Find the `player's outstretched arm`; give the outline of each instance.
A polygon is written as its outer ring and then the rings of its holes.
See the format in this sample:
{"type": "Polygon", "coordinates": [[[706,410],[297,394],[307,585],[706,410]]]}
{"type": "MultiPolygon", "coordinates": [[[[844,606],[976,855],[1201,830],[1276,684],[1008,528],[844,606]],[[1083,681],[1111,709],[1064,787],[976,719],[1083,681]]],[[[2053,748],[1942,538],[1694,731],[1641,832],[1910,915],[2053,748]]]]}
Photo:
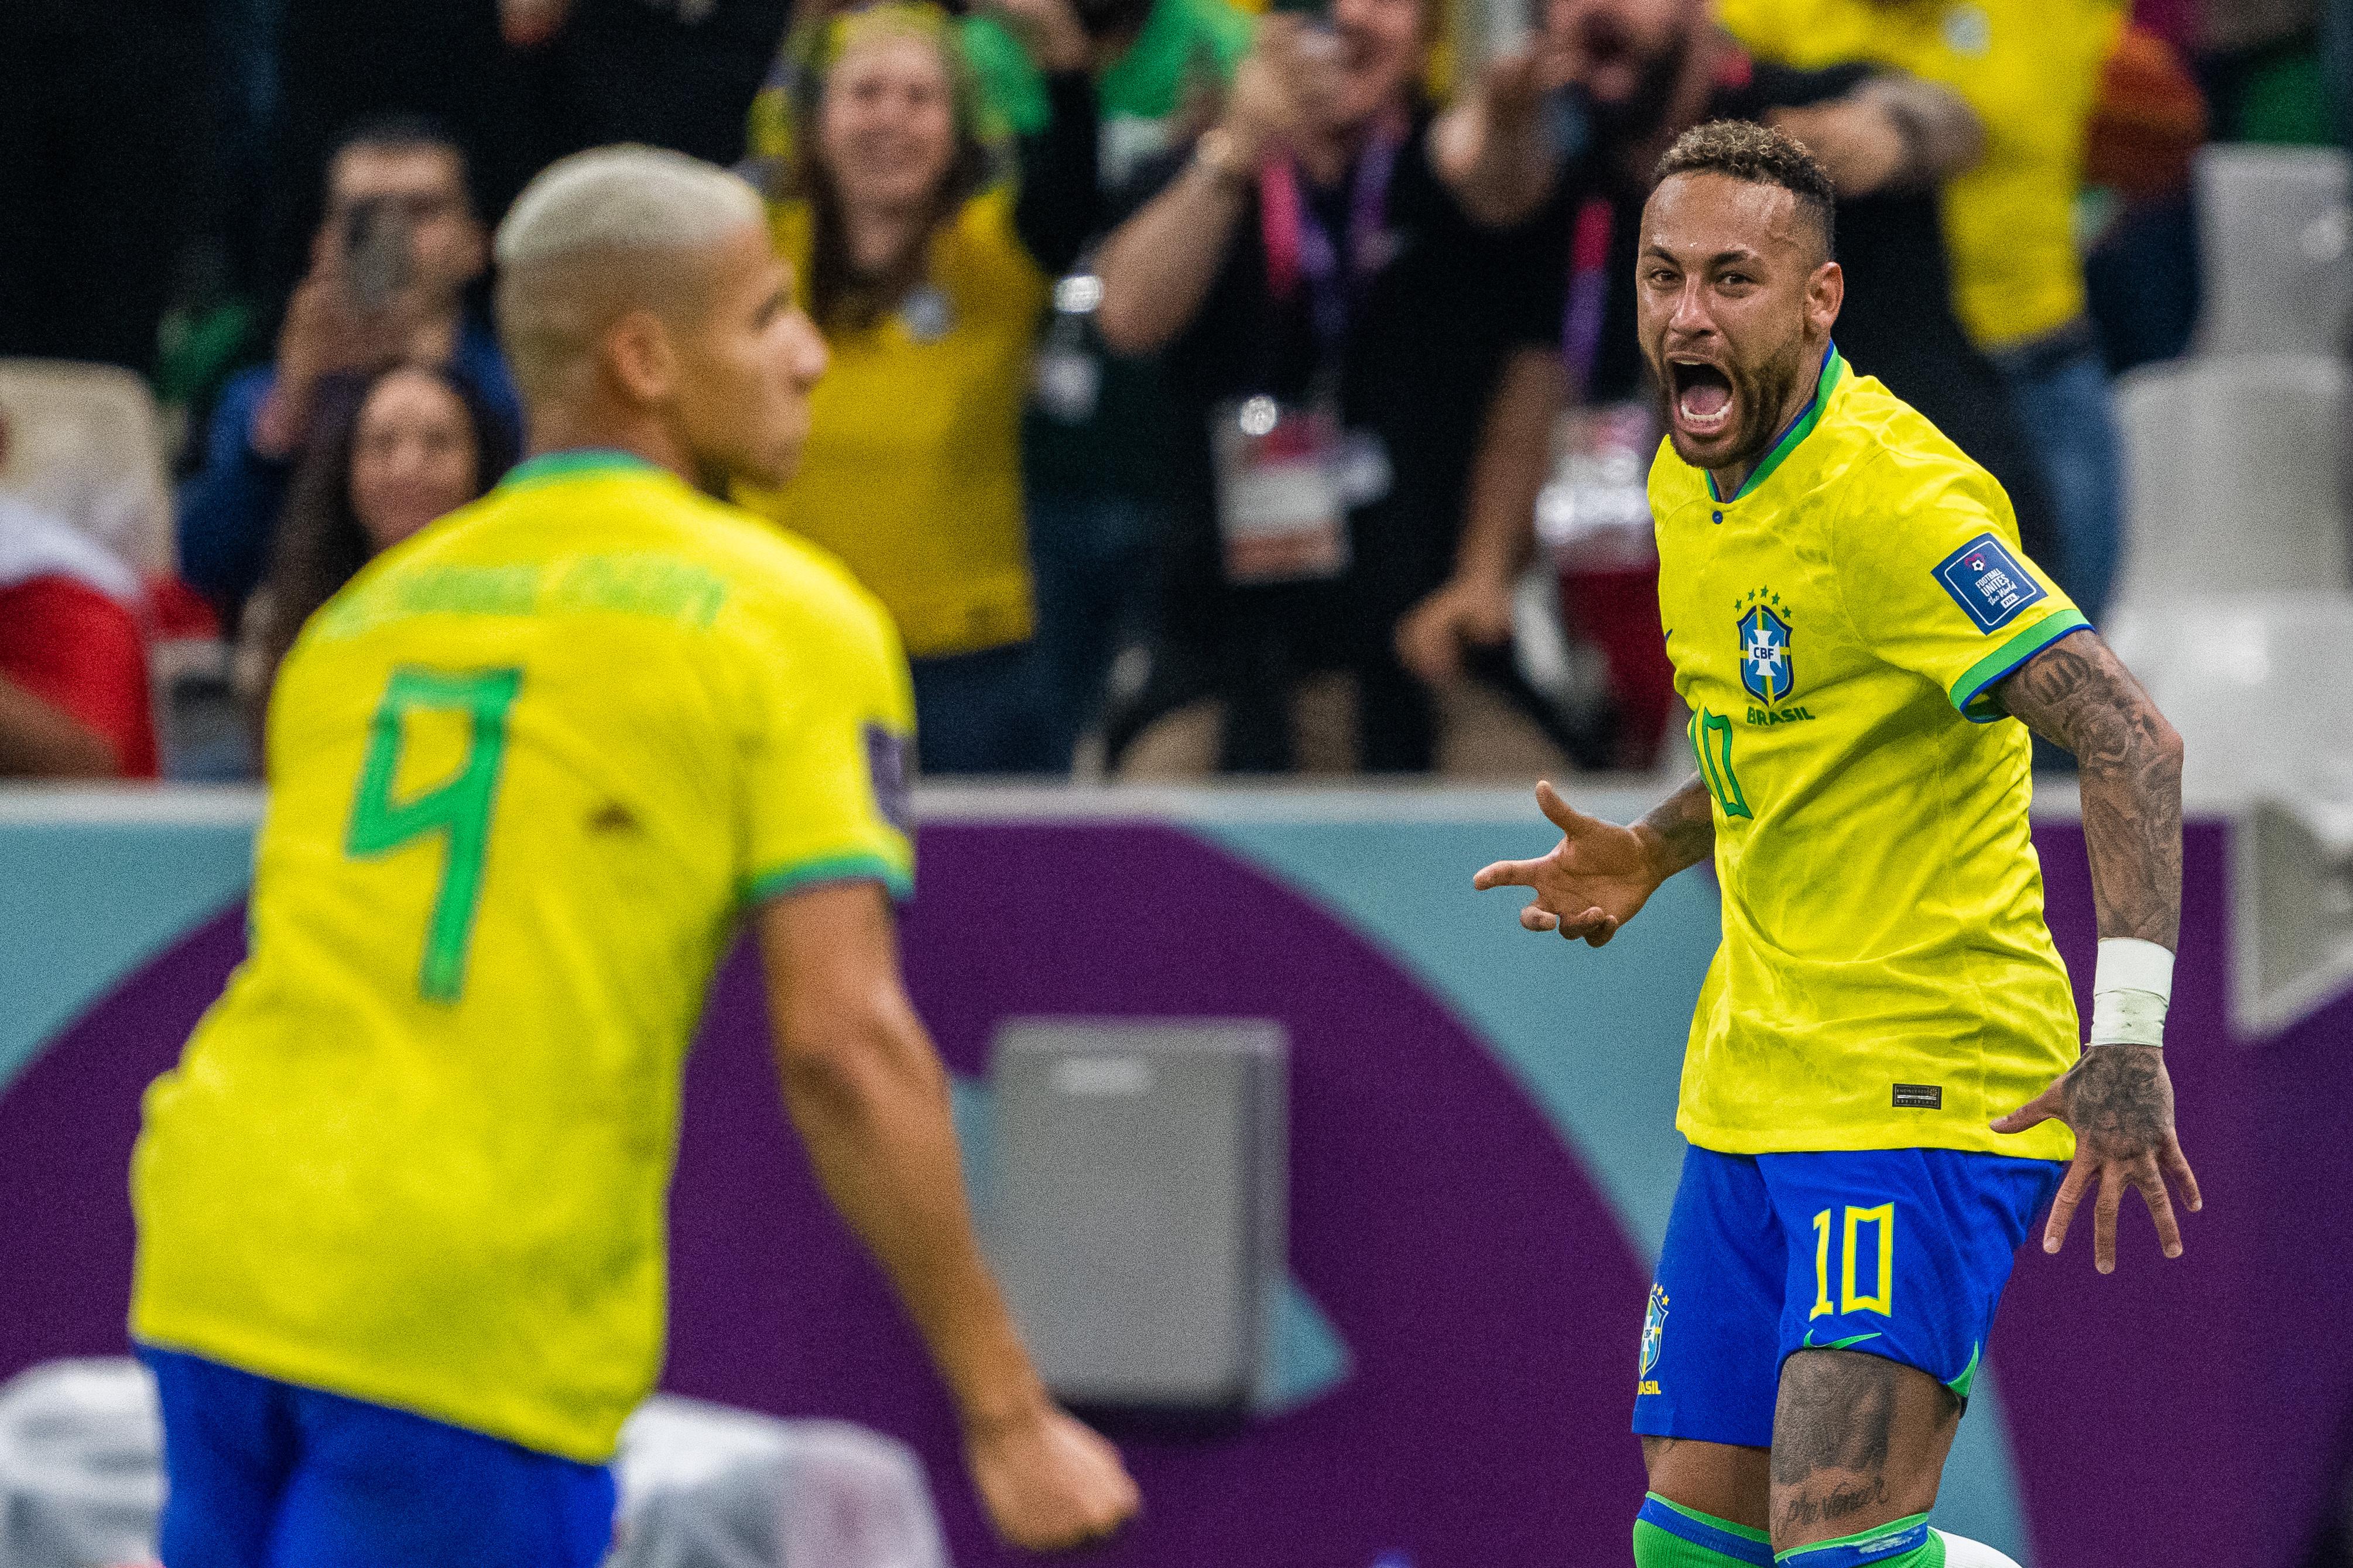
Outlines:
{"type": "Polygon", "coordinates": [[[1599,947],[1606,944],[1667,878],[1709,857],[1715,844],[1712,808],[1704,784],[1696,775],[1638,822],[1629,826],[1608,823],[1577,811],[1546,781],[1536,785],[1537,805],[1565,836],[1555,850],[1538,859],[1494,862],[1474,874],[1474,887],[1483,890],[1510,885],[1533,889],[1537,897],[1520,911],[1520,923],[1530,931],[1550,931],[1599,947]]]}
{"type": "Polygon", "coordinates": [[[1138,1509],[1138,1493],[1111,1444],[1056,1406],[1038,1376],[976,1241],[963,1185],[945,1071],[902,986],[892,916],[882,890],[873,883],[848,882],[816,888],[762,906],[757,924],[785,1102],[828,1196],[887,1272],[958,1405],[973,1479],[998,1531],[1015,1546],[1058,1551],[1098,1542],[1117,1531],[1138,1509]]]}
{"type": "Polygon", "coordinates": [[[2090,858],[2102,950],[2091,1041],[2076,1066],[2035,1100],[1992,1124],[1999,1132],[2018,1132],[2055,1117],[2077,1132],[2078,1152],[2057,1196],[2043,1240],[2045,1252],[2059,1251],[2081,1199],[2097,1176],[2094,1260],[2101,1273],[2115,1269],[2116,1218],[2126,1187],[2139,1190],[2155,1221],[2165,1256],[2179,1257],[2183,1246],[2166,1185],[2170,1178],[2193,1213],[2202,1205],[2197,1181],[2176,1136],[2172,1089],[2159,1046],[2179,921],[2182,873],[2180,782],[2183,743],[2139,684],[2095,634],[2084,630],[2052,644],[2001,683],[1997,691],[2007,710],[2078,757],[2083,823],[2090,858]]]}

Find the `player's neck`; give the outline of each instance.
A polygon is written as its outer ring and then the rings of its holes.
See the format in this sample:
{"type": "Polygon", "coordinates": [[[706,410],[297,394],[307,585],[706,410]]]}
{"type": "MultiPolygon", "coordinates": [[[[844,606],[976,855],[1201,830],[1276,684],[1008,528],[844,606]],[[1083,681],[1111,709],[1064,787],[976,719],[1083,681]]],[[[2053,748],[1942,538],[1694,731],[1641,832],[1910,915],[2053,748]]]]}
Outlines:
{"type": "Polygon", "coordinates": [[[700,482],[691,456],[658,422],[586,410],[538,408],[531,411],[528,456],[536,457],[554,452],[596,450],[627,453],[674,473],[690,484],[700,482]]]}
{"type": "Polygon", "coordinates": [[[1770,426],[1774,437],[1764,448],[1746,460],[1725,468],[1709,469],[1717,496],[1728,498],[1736,497],[1750,477],[1768,457],[1817,395],[1825,360],[1817,355],[1791,389],[1770,426]]]}

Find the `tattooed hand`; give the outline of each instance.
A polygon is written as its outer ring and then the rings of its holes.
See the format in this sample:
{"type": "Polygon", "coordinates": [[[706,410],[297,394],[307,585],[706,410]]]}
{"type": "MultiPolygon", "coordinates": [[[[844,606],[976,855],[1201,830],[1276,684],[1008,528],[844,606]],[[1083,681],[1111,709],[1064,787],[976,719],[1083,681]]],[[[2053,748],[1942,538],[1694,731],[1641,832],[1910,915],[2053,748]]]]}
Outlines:
{"type": "Polygon", "coordinates": [[[2117,1217],[2126,1186],[2138,1190],[2152,1215],[2165,1257],[2177,1258],[2184,1249],[2166,1184],[2169,1179],[2180,1187],[2187,1208],[2196,1213],[2202,1205],[2197,1180],[2175,1134],[2173,1092],[2160,1049],[2144,1046],[2105,1045],[2088,1047],[2073,1068],[2031,1102],[1990,1124],[1997,1133],[2018,1133],[2054,1118],[2075,1131],[2078,1149],[2054,1202],[2042,1243],[2046,1254],[2060,1251],[2078,1205],[2096,1175],[2101,1185],[2095,1208],[2094,1262],[2104,1275],[2116,1268],[2117,1217]]]}

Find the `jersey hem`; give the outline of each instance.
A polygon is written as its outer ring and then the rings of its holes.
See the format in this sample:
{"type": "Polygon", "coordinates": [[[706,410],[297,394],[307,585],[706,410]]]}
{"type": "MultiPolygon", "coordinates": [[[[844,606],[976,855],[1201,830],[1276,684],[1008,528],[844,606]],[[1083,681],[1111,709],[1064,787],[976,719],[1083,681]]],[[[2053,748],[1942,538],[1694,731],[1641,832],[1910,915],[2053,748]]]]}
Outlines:
{"type": "Polygon", "coordinates": [[[1690,1144],[1720,1154],[1745,1156],[1791,1153],[1835,1153],[1936,1149],[2063,1164],[2073,1157],[2073,1135],[2063,1123],[2050,1122],[2019,1134],[1975,1133],[1955,1127],[1949,1136],[1939,1136],[1935,1127],[1910,1135],[1876,1130],[1779,1129],[1767,1136],[1702,1125],[1686,1114],[1678,1116],[1677,1130],[1690,1144]]]}
{"type": "Polygon", "coordinates": [[[1973,723],[1990,723],[2008,716],[1989,696],[1989,689],[2048,647],[2075,632],[2092,629],[2090,623],[2077,609],[2060,610],[2029,626],[1964,672],[1947,690],[1953,706],[1973,723]]]}
{"type": "Polygon", "coordinates": [[[158,1329],[142,1323],[135,1311],[130,1330],[133,1344],[206,1359],[257,1376],[396,1410],[533,1451],[586,1465],[609,1465],[617,1452],[621,1417],[596,1441],[582,1442],[576,1430],[503,1420],[424,1394],[327,1356],[307,1357],[256,1346],[236,1332],[158,1329]]]}
{"type": "Polygon", "coordinates": [[[894,900],[904,901],[913,897],[913,875],[877,854],[855,853],[810,859],[757,873],[744,879],[741,900],[746,904],[761,903],[828,883],[860,880],[880,881],[894,900]]]}

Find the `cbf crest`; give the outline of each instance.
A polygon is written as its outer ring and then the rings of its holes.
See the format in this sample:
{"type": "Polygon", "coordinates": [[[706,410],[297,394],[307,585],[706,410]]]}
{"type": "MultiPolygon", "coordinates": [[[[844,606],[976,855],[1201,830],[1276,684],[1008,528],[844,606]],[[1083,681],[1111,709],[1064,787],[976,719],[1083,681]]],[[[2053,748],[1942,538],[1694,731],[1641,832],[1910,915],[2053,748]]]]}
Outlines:
{"type": "Polygon", "coordinates": [[[1639,1377],[1649,1381],[1661,1358],[1664,1327],[1669,1309],[1669,1298],[1662,1286],[1654,1284],[1649,1301],[1641,1339],[1639,1377]]]}
{"type": "Polygon", "coordinates": [[[1737,621],[1741,680],[1746,689],[1768,710],[1788,700],[1795,689],[1794,666],[1790,650],[1791,628],[1778,596],[1760,588],[1741,606],[1737,621]]]}

